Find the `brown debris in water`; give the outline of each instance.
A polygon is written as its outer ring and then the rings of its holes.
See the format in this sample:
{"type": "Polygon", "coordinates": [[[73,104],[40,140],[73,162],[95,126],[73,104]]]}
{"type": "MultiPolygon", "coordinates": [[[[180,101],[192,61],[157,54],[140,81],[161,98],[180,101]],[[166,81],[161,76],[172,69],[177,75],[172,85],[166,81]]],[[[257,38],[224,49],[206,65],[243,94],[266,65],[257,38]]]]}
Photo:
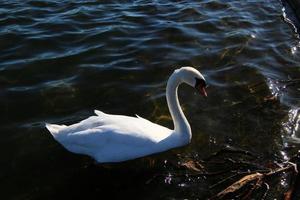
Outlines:
{"type": "MultiPolygon", "coordinates": [[[[263,185],[267,186],[266,188],[266,192],[262,195],[261,199],[265,199],[267,195],[267,193],[270,188],[267,178],[270,178],[271,176],[275,176],[285,172],[285,173],[290,172],[297,174],[297,169],[295,168],[295,164],[291,163],[287,163],[289,164],[285,167],[280,167],[276,169],[268,169],[271,171],[263,173],[253,171],[252,173],[243,177],[235,182],[213,197],[212,196],[211,200],[216,199],[223,199],[228,196],[238,196],[243,197],[240,199],[251,199],[251,195],[257,190],[263,186],[263,185]],[[247,187],[249,188],[245,190],[246,191],[240,192],[243,187],[247,187]]],[[[293,190],[289,190],[285,195],[285,200],[289,200],[292,199],[293,194],[293,190]]]]}
{"type": "Polygon", "coordinates": [[[204,168],[203,164],[202,166],[198,161],[189,160],[189,161],[184,162],[180,164],[180,165],[188,170],[196,172],[203,172],[204,168]]]}
{"type": "MultiPolygon", "coordinates": [[[[284,175],[290,175],[291,179],[288,191],[283,194],[284,200],[288,200],[295,199],[295,188],[299,188],[300,184],[300,177],[297,168],[297,162],[299,162],[299,158],[300,153],[299,153],[287,162],[278,163],[270,164],[270,162],[266,163],[264,168],[258,169],[248,170],[245,175],[240,178],[236,179],[233,183],[226,187],[215,195],[209,199],[211,200],[220,199],[236,198],[241,199],[253,199],[253,198],[262,200],[266,199],[270,189],[280,182],[280,178],[284,175]],[[260,191],[260,198],[257,197],[260,191]],[[298,158],[296,161],[295,157],[298,158]]],[[[226,181],[222,180],[220,182],[214,185],[219,185],[226,181]]],[[[235,175],[228,177],[231,178],[235,178],[235,175]]],[[[259,165],[253,162],[253,165],[259,165]]]]}
{"type": "MultiPolygon", "coordinates": [[[[178,180],[182,181],[185,177],[194,178],[197,180],[202,177],[204,181],[209,179],[212,184],[208,186],[209,193],[207,195],[206,199],[214,200],[221,199],[256,199],[265,200],[274,195],[281,195],[282,199],[287,200],[297,199],[299,196],[298,191],[300,187],[300,176],[297,169],[297,165],[300,161],[300,151],[288,161],[272,159],[273,158],[267,159],[245,150],[228,146],[217,152],[210,155],[205,159],[201,160],[197,158],[179,158],[180,162],[170,162],[173,169],[171,176],[172,180],[170,184],[174,181],[178,180]],[[286,181],[286,186],[278,189],[278,187],[283,179],[286,181]]],[[[170,173],[168,171],[168,175],[160,174],[152,178],[148,183],[150,183],[155,179],[161,177],[163,178],[170,177],[170,173]]]]}

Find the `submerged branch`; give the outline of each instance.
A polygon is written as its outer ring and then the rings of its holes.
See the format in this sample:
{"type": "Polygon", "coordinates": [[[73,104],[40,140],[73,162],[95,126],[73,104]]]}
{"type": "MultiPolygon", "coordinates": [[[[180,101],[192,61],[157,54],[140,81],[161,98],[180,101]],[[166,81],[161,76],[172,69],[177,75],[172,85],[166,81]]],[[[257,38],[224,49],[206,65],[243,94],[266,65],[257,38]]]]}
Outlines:
{"type": "Polygon", "coordinates": [[[214,200],[221,199],[258,199],[265,200],[274,187],[278,187],[278,183],[283,177],[288,180],[293,180],[288,185],[289,187],[283,195],[285,200],[297,199],[298,191],[300,187],[300,176],[297,167],[297,163],[300,163],[300,154],[291,158],[288,162],[277,158],[276,161],[267,160],[248,151],[231,147],[227,147],[217,152],[214,153],[204,160],[183,158],[185,159],[178,162],[172,161],[168,162],[169,166],[168,169],[173,169],[164,173],[156,174],[145,183],[149,184],[156,180],[161,180],[168,184],[178,185],[178,181],[182,182],[183,179],[194,182],[195,181],[210,179],[213,184],[208,187],[210,192],[206,197],[206,199],[214,200]],[[223,157],[225,153],[227,157],[223,157]]]}

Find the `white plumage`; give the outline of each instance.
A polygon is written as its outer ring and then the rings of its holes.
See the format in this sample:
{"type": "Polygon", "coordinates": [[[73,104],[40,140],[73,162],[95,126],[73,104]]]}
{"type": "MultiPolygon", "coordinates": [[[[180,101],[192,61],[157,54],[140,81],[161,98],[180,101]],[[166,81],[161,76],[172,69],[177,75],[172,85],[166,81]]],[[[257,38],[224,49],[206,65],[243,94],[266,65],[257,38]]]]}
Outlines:
{"type": "Polygon", "coordinates": [[[206,96],[205,89],[205,81],[203,76],[196,69],[189,67],[182,67],[174,72],[168,81],[167,88],[167,100],[169,108],[174,124],[174,130],[158,125],[138,116],[134,117],[119,115],[114,115],[108,114],[95,110],[96,116],[92,116],[78,123],[68,126],[64,125],[46,124],[47,128],[56,140],[68,150],[74,153],[83,154],[91,156],[99,163],[115,162],[119,162],[133,159],[160,152],[189,143],[191,138],[191,130],[189,124],[184,115],[181,109],[178,101],[177,92],[178,85],[184,82],[199,89],[200,93],[206,96]]]}

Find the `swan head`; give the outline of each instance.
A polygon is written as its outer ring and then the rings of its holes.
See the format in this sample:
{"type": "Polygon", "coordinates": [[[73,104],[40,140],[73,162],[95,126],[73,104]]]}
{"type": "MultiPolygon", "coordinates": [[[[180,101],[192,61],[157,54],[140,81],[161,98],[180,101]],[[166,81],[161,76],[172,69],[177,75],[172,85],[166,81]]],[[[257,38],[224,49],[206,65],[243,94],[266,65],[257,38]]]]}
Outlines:
{"type": "Polygon", "coordinates": [[[182,82],[183,82],[193,87],[202,95],[206,97],[207,97],[207,94],[205,89],[207,86],[204,76],[196,69],[192,67],[182,67],[179,69],[175,70],[175,73],[177,73],[182,82]]]}

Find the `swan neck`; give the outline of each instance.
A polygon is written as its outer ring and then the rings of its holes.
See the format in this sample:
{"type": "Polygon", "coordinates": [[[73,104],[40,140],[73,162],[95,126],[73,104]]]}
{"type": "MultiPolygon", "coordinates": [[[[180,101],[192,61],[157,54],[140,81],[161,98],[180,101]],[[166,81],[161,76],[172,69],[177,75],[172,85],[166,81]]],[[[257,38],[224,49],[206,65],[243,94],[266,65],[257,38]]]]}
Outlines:
{"type": "Polygon", "coordinates": [[[182,82],[180,78],[180,74],[176,73],[173,73],[170,77],[167,84],[166,96],[167,98],[168,107],[173,120],[174,126],[174,132],[181,135],[182,136],[189,142],[191,138],[191,129],[189,124],[181,108],[178,98],[178,88],[179,86],[182,82]]]}

